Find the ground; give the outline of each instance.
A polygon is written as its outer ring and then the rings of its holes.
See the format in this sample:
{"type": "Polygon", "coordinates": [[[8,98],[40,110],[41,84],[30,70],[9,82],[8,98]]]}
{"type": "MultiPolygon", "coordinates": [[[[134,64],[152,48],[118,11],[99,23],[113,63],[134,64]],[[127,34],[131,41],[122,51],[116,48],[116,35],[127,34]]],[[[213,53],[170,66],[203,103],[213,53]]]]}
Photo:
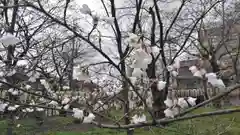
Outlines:
{"type": "MultiPolygon", "coordinates": [[[[183,121],[174,123],[164,128],[158,127],[147,127],[139,129],[135,129],[135,134],[138,135],[189,135],[240,135],[240,113],[234,113],[232,114],[224,115],[201,118],[183,121]]],[[[94,127],[93,125],[87,124],[73,124],[74,119],[72,118],[57,117],[53,117],[45,120],[44,124],[40,127],[36,124],[36,120],[30,119],[20,120],[15,124],[20,124],[20,127],[14,127],[14,131],[16,135],[35,135],[33,134],[40,135],[124,135],[127,133],[123,130],[113,130],[94,127]]],[[[0,135],[6,135],[7,122],[3,120],[4,121],[0,121],[0,135]]],[[[192,113],[198,113],[207,111],[216,110],[211,108],[201,108],[192,113]]]]}

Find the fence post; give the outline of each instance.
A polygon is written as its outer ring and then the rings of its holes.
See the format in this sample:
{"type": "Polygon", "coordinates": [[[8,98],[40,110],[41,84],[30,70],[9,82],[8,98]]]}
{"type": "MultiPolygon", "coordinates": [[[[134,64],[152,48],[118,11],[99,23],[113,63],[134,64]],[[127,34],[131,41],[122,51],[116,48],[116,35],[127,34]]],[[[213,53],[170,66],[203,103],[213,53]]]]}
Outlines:
{"type": "Polygon", "coordinates": [[[204,76],[202,81],[203,85],[203,88],[204,92],[203,90],[204,94],[204,98],[206,98],[203,100],[208,100],[209,99],[208,90],[207,84],[208,84],[207,80],[204,76]]]}
{"type": "MultiPolygon", "coordinates": [[[[214,101],[213,102],[213,106],[217,108],[221,108],[221,100],[223,99],[218,99],[214,101]]],[[[216,96],[218,92],[216,92],[220,90],[217,88],[212,87],[212,96],[216,96]]]]}

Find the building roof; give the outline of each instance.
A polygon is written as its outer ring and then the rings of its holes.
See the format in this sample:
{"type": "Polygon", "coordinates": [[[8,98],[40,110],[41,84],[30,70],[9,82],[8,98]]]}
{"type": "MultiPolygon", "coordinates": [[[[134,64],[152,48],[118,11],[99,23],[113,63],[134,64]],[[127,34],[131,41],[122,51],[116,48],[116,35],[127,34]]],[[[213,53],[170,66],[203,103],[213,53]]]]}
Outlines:
{"type": "Polygon", "coordinates": [[[81,81],[74,79],[76,80],[73,80],[74,87],[73,85],[73,87],[78,88],[82,89],[80,88],[91,90],[91,91],[100,87],[100,86],[96,84],[91,81],[89,82],[90,81],[85,81],[81,80],[81,81]]]}
{"type": "Polygon", "coordinates": [[[180,69],[182,67],[186,67],[187,66],[188,67],[198,64],[199,60],[197,59],[190,59],[192,60],[188,60],[180,61],[180,69]]]}
{"type": "Polygon", "coordinates": [[[196,65],[198,65],[199,61],[198,59],[191,59],[193,60],[188,60],[180,61],[179,76],[178,74],[179,79],[181,77],[187,77],[185,76],[189,77],[193,75],[192,74],[190,70],[189,71],[189,67],[196,65]]]}

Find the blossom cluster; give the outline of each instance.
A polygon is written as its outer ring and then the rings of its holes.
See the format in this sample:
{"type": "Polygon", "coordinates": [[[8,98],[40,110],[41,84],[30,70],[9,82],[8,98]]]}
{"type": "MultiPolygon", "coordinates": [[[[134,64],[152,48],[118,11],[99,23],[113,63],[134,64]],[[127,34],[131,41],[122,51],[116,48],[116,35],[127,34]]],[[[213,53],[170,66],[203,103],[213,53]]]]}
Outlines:
{"type": "Polygon", "coordinates": [[[175,116],[181,112],[181,110],[185,109],[192,106],[196,105],[196,101],[197,99],[192,97],[189,97],[185,98],[175,98],[173,99],[167,98],[164,102],[167,107],[166,111],[165,109],[164,112],[166,117],[174,118],[175,116]]]}

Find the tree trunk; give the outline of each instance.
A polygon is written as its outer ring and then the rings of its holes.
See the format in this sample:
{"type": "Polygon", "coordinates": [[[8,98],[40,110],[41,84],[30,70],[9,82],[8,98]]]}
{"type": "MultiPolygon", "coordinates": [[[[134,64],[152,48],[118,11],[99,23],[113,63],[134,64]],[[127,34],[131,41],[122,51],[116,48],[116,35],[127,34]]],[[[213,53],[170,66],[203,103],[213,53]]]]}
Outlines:
{"type": "MultiPolygon", "coordinates": [[[[218,73],[220,70],[220,69],[217,63],[216,62],[216,58],[214,54],[212,55],[212,59],[210,60],[212,68],[212,72],[214,73],[218,73]]],[[[213,101],[213,106],[217,108],[221,108],[221,99],[220,99],[213,101]]],[[[213,95],[211,96],[215,96],[217,94],[216,89],[217,88],[212,88],[213,95]]],[[[223,80],[224,84],[226,84],[226,81],[223,80]]]]}
{"type": "MultiPolygon", "coordinates": [[[[156,118],[164,118],[165,116],[164,112],[165,108],[165,106],[164,102],[167,96],[168,89],[167,88],[161,91],[158,91],[157,86],[157,82],[153,82],[155,83],[152,83],[151,87],[151,91],[153,96],[153,111],[156,118]]],[[[156,66],[154,61],[151,61],[153,62],[148,65],[147,74],[150,80],[155,80],[156,78],[156,70],[155,66],[156,66]]],[[[168,73],[164,74],[166,75],[166,79],[168,79],[169,81],[168,73]]],[[[167,84],[166,86],[168,86],[167,84]]]]}
{"type": "MultiPolygon", "coordinates": [[[[123,77],[122,76],[123,81],[123,85],[122,89],[123,87],[123,92],[124,106],[123,105],[124,111],[124,115],[127,114],[124,119],[126,125],[127,125],[131,123],[130,119],[129,108],[129,98],[128,100],[129,95],[128,94],[129,90],[129,86],[127,80],[123,77]]],[[[122,73],[123,72],[126,76],[126,70],[125,61],[122,61],[121,66],[122,73]]],[[[127,135],[133,135],[134,131],[133,129],[127,129],[127,135]]],[[[121,57],[123,57],[122,55],[121,57]]]]}
{"type": "Polygon", "coordinates": [[[204,95],[204,100],[208,100],[209,99],[208,92],[207,83],[208,83],[205,77],[204,76],[202,83],[203,83],[204,95]]]}

